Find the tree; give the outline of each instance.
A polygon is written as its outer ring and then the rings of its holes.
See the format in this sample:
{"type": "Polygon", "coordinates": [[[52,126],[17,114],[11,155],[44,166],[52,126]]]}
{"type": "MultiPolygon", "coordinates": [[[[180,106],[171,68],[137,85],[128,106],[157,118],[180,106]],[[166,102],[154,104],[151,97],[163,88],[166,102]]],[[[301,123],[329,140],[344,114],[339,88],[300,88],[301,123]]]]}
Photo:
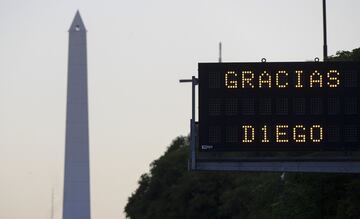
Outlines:
{"type": "Polygon", "coordinates": [[[360,61],[360,48],[358,48],[351,51],[340,51],[336,52],[336,55],[328,57],[328,60],[331,61],[360,61]]]}
{"type": "Polygon", "coordinates": [[[187,171],[187,157],[189,144],[187,138],[183,137],[178,137],[173,142],[164,155],[152,163],[150,173],[142,175],[139,181],[139,186],[129,199],[128,203],[125,208],[126,216],[133,219],[142,218],[172,218],[170,219],[196,218],[265,218],[271,208],[269,204],[274,197],[275,190],[272,188],[278,188],[280,178],[279,174],[259,173],[228,174],[224,173],[200,173],[187,171]]]}

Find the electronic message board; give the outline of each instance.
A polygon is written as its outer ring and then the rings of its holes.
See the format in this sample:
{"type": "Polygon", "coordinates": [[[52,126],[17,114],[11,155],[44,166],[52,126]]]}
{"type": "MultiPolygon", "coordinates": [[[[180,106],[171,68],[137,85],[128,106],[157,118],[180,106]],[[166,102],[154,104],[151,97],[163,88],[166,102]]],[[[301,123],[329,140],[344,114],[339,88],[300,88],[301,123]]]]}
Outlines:
{"type": "Polygon", "coordinates": [[[360,75],[360,62],[285,62],[265,63],[199,63],[199,147],[200,151],[325,151],[360,150],[360,134],[359,130],[360,120],[360,75]]]}

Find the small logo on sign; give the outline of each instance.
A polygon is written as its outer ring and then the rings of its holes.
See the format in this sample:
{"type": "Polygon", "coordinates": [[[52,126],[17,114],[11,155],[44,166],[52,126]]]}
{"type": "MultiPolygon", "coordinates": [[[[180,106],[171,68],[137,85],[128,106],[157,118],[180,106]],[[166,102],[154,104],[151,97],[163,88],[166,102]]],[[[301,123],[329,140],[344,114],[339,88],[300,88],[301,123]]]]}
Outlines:
{"type": "Polygon", "coordinates": [[[213,146],[211,145],[202,145],[201,148],[203,150],[208,150],[213,149],[213,146]]]}

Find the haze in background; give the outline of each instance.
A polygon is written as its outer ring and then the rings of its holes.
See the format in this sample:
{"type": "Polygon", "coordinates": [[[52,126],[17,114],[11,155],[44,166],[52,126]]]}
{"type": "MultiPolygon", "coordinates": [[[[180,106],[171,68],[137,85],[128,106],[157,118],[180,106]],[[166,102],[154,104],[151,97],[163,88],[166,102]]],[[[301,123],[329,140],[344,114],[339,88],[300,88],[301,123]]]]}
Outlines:
{"type": "MultiPolygon", "coordinates": [[[[51,214],[51,192],[54,188],[55,219],[61,219],[64,157],[68,29],[77,9],[79,9],[88,31],[89,122],[90,126],[90,136],[92,219],[111,219],[124,218],[123,209],[128,197],[135,189],[140,175],[147,171],[150,163],[161,155],[173,139],[179,135],[188,135],[189,129],[191,86],[178,83],[178,79],[189,78],[197,73],[197,62],[216,62],[218,58],[218,42],[223,41],[223,61],[260,61],[264,56],[269,61],[299,61],[312,60],[316,57],[322,58],[322,0],[274,0],[270,1],[258,0],[222,0],[184,0],[180,1],[158,0],[149,1],[141,0],[129,1],[109,0],[93,2],[86,1],[24,0],[0,0],[0,218],[13,219],[48,219],[51,214]]],[[[329,55],[334,54],[338,50],[350,50],[360,46],[360,2],[356,0],[346,0],[342,1],[328,0],[328,33],[329,55]]]]}

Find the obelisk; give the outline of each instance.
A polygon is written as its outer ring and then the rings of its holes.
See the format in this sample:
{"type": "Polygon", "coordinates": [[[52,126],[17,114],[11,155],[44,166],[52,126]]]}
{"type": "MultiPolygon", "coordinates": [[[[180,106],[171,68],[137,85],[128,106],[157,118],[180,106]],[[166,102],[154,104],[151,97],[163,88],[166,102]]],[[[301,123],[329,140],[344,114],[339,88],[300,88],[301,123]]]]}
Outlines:
{"type": "Polygon", "coordinates": [[[63,219],[91,219],[90,206],[90,185],[89,162],[89,138],[88,115],[87,70],[87,57],[86,34],[86,30],[79,11],[77,11],[69,30],[68,70],[67,98],[66,119],[65,161],[64,184],[63,211],[63,219]]]}

